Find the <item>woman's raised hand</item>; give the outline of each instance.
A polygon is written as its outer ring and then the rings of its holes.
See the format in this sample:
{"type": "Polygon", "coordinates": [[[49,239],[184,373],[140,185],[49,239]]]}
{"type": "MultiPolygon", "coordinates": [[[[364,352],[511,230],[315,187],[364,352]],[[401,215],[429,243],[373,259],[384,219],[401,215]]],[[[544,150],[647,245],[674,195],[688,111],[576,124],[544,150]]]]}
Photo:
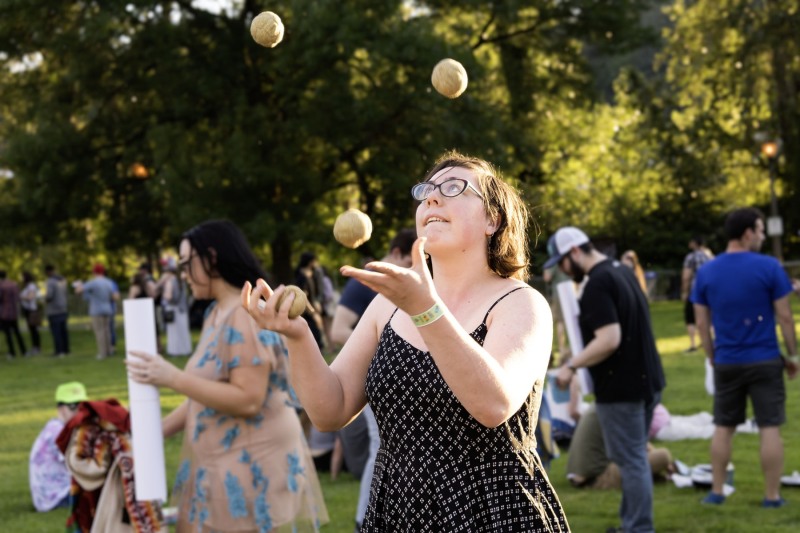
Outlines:
{"type": "Polygon", "coordinates": [[[354,278],[373,290],[381,294],[402,310],[410,315],[418,314],[427,310],[438,300],[431,275],[426,262],[424,248],[426,237],[420,237],[414,243],[411,253],[412,263],[408,269],[390,263],[377,261],[365,265],[368,270],[345,266],[340,269],[342,275],[354,278]]]}
{"type": "Polygon", "coordinates": [[[260,328],[278,332],[288,337],[299,336],[308,326],[304,319],[300,317],[290,319],[288,314],[294,299],[294,294],[289,294],[276,310],[276,306],[281,296],[285,290],[285,286],[280,285],[273,291],[263,279],[258,279],[254,288],[249,282],[245,282],[241,293],[242,305],[256,322],[260,328]]]}

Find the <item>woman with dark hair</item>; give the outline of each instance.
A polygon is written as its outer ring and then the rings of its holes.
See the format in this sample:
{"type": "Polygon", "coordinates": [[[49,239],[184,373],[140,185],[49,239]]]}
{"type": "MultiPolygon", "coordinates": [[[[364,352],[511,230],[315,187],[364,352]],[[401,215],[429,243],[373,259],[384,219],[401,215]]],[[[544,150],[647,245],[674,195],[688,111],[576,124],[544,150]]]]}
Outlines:
{"type": "Polygon", "coordinates": [[[35,355],[40,353],[41,347],[40,335],[38,329],[41,325],[42,321],[42,311],[39,304],[40,292],[32,273],[25,271],[23,274],[23,288],[20,294],[20,305],[29,331],[31,336],[31,350],[24,355],[35,355]]]}
{"type": "Polygon", "coordinates": [[[410,269],[384,262],[370,262],[364,270],[345,265],[340,271],[378,292],[333,363],[328,367],[304,321],[287,317],[291,300],[274,309],[285,288],[272,289],[260,279],[253,290],[249,281],[242,290],[242,301],[259,325],[283,333],[288,343],[292,382],[312,422],[323,431],[336,431],[348,423],[369,403],[377,420],[381,443],[375,464],[369,505],[361,531],[478,531],[537,532],[568,531],[569,526],[536,452],[535,428],[552,344],[552,318],[546,299],[526,283],[528,266],[527,209],[518,193],[503,181],[488,162],[453,152],[445,154],[411,192],[418,204],[416,212],[417,240],[412,248],[410,269]]]}
{"type": "Polygon", "coordinates": [[[214,300],[205,317],[202,336],[184,370],[180,370],[158,355],[131,351],[134,357],[127,361],[129,374],[136,381],[170,388],[187,396],[186,400],[163,420],[163,432],[166,437],[183,430],[184,445],[173,496],[179,507],[177,532],[240,531],[265,533],[318,531],[319,524],[328,520],[316,474],[295,408],[297,399],[288,384],[286,352],[279,334],[259,328],[239,303],[240,286],[266,276],[241,231],[230,221],[208,221],[184,233],[180,246],[180,269],[195,298],[214,300]]]}

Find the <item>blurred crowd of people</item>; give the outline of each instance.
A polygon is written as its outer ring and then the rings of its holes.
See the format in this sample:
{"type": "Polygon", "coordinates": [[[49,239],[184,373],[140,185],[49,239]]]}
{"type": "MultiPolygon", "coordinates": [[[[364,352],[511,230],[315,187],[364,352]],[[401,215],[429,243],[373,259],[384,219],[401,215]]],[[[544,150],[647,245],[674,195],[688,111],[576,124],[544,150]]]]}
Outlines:
{"type": "MultiPolygon", "coordinates": [[[[42,352],[40,328],[47,322],[52,338],[52,356],[60,358],[70,355],[70,288],[84,303],[96,341],[96,359],[101,360],[115,354],[117,339],[117,316],[120,312],[121,295],[118,283],[108,275],[106,268],[102,263],[95,263],[91,268],[91,278],[87,280],[78,279],[70,283],[60,274],[55,266],[47,264],[44,269],[45,280],[41,284],[32,272],[24,270],[21,285],[8,278],[6,270],[0,270],[0,329],[5,335],[8,349],[7,358],[36,356],[42,352]],[[29,334],[30,349],[18,326],[21,317],[29,334]]],[[[171,356],[187,356],[191,353],[190,314],[194,304],[204,308],[207,302],[195,302],[188,293],[185,283],[179,276],[176,259],[167,256],[161,263],[161,275],[156,282],[149,263],[142,263],[130,280],[127,298],[153,298],[159,348],[171,356]],[[162,342],[166,335],[166,345],[162,342]]]]}

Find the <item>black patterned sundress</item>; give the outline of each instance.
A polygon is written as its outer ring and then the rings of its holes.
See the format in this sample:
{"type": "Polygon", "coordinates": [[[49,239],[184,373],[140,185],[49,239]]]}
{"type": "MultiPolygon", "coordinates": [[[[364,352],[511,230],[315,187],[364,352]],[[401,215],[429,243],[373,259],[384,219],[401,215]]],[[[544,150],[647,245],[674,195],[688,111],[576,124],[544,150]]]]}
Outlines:
{"type": "MultiPolygon", "coordinates": [[[[429,353],[416,349],[394,331],[390,318],[382,332],[378,348],[367,372],[366,393],[379,427],[381,442],[375,465],[368,509],[361,532],[553,532],[570,531],[556,494],[549,482],[536,454],[534,433],[542,392],[542,382],[538,379],[524,406],[505,423],[495,428],[487,428],[475,420],[460,403],[444,380],[429,353]]],[[[514,289],[494,302],[471,337],[482,346],[487,332],[486,320],[493,307],[514,289]]]]}

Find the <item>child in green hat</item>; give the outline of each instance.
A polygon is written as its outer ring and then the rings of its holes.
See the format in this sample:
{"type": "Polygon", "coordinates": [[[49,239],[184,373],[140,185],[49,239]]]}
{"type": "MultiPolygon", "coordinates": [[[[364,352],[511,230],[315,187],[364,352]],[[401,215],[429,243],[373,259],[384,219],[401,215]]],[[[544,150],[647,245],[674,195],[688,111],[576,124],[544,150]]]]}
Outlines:
{"type": "Polygon", "coordinates": [[[37,511],[44,512],[59,507],[66,507],[69,502],[71,475],[65,463],[64,457],[58,448],[55,441],[66,423],[70,420],[76,411],[80,402],[88,400],[84,385],[79,382],[68,382],[58,386],[55,393],[55,398],[58,416],[49,420],[36,439],[31,451],[29,463],[29,482],[34,506],[37,511]]]}

